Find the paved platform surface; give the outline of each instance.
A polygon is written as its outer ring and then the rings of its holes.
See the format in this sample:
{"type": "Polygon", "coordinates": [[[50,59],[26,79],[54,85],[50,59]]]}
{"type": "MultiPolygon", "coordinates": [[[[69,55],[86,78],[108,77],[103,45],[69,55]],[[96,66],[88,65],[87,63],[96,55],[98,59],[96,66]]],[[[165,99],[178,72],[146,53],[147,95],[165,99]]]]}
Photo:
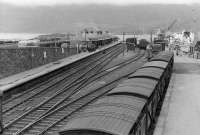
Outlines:
{"type": "Polygon", "coordinates": [[[196,135],[200,134],[200,60],[198,59],[189,58],[186,56],[175,56],[175,59],[174,72],[171,80],[169,86],[162,108],[154,133],[154,135],[192,135],[190,134],[196,135]]]}
{"type": "Polygon", "coordinates": [[[7,89],[11,88],[17,85],[21,84],[25,82],[33,79],[48,73],[54,70],[69,64],[75,61],[76,61],[81,58],[85,57],[90,54],[88,53],[83,53],[75,55],[56,61],[57,62],[54,62],[50,63],[33,69],[29,70],[4,78],[0,80],[0,90],[3,91],[7,89]]]}
{"type": "Polygon", "coordinates": [[[76,61],[93,54],[106,48],[108,48],[117,44],[119,43],[117,42],[115,43],[113,43],[107,46],[97,50],[95,52],[87,53],[89,52],[82,53],[75,55],[59,60],[55,62],[50,63],[39,67],[16,74],[12,76],[7,77],[2,79],[0,79],[0,92],[3,92],[7,90],[23,83],[33,79],[41,76],[55,70],[65,66],[76,61]]]}

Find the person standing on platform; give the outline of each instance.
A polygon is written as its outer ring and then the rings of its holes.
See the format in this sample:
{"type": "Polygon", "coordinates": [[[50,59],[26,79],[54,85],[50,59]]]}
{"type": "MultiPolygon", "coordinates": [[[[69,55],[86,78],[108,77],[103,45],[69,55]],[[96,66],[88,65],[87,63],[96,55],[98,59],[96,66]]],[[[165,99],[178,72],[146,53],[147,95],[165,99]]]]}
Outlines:
{"type": "Polygon", "coordinates": [[[175,45],[176,54],[178,57],[180,50],[180,46],[179,45],[175,45]]]}
{"type": "Polygon", "coordinates": [[[151,43],[147,45],[146,49],[147,53],[147,58],[149,62],[152,56],[152,51],[153,47],[151,43]]]}

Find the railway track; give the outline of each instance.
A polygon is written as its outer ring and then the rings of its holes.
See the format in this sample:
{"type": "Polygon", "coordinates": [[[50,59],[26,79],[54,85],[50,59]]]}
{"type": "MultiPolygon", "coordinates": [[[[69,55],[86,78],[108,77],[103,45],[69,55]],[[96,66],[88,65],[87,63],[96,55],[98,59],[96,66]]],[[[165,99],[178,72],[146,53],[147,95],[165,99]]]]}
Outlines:
{"type": "MultiPolygon", "coordinates": [[[[37,89],[42,86],[47,85],[48,85],[47,83],[51,82],[51,85],[55,84],[62,80],[64,78],[71,75],[76,72],[87,66],[89,66],[90,63],[97,61],[98,59],[99,57],[99,59],[103,57],[101,53],[98,53],[97,56],[93,57],[90,57],[86,59],[82,60],[79,62],[73,63],[72,65],[68,65],[68,69],[65,72],[61,71],[62,72],[58,74],[54,74],[53,78],[49,78],[48,80],[41,82],[37,85],[29,89],[27,89],[27,90],[4,101],[3,100],[3,105],[6,105],[13,104],[13,102],[16,102],[19,98],[21,99],[28,98],[30,98],[26,96],[30,96],[31,92],[36,93],[32,91],[36,89],[37,89]],[[88,62],[89,60],[91,62],[89,63],[88,62]],[[81,66],[80,64],[81,62],[81,66]]],[[[3,108],[4,112],[10,109],[8,109],[3,108]]]]}
{"type": "MultiPolygon", "coordinates": [[[[66,71],[56,75],[52,78],[50,78],[47,80],[43,82],[41,82],[37,85],[28,89],[25,91],[21,93],[16,96],[14,96],[3,102],[4,103],[2,104],[7,106],[3,106],[3,112],[5,112],[9,111],[10,108],[13,108],[11,107],[17,104],[16,103],[17,103],[23,101],[36,94],[37,94],[37,90],[39,92],[43,90],[44,89],[49,87],[49,85],[52,86],[60,81],[65,78],[71,75],[79,70],[84,67],[89,65],[88,62],[89,61],[93,62],[95,60],[94,57],[89,57],[87,61],[85,60],[84,59],[81,63],[81,65],[80,67],[80,63],[77,62],[77,64],[75,64],[72,68],[69,64],[69,69],[66,70],[66,71]],[[42,87],[46,86],[45,88],[42,87]],[[42,88],[40,89],[41,86],[42,88]],[[14,103],[15,103],[16,104],[12,104],[14,103]],[[19,100],[20,98],[20,101],[19,100]]],[[[99,56],[101,55],[97,56],[97,59],[99,56]]]]}
{"type": "Polygon", "coordinates": [[[144,54],[140,54],[135,57],[135,59],[130,60],[125,62],[125,63],[117,65],[117,67],[115,68],[110,69],[106,69],[96,76],[91,76],[91,78],[84,78],[85,82],[89,82],[93,81],[93,84],[98,80],[105,76],[110,76],[110,75],[116,79],[111,79],[105,84],[101,83],[96,85],[92,85],[91,83],[88,88],[86,85],[86,89],[81,90],[82,87],[77,87],[76,93],[69,98],[63,99],[55,105],[55,104],[47,111],[40,117],[37,116],[40,111],[36,113],[36,112],[31,114],[33,115],[27,114],[29,115],[28,119],[23,119],[27,121],[30,120],[32,121],[28,124],[20,118],[19,121],[15,121],[6,127],[5,128],[4,134],[12,134],[16,135],[21,134],[30,134],[28,135],[34,134],[32,135],[39,134],[43,134],[47,133],[48,130],[52,130],[57,124],[61,122],[72,114],[88,104],[100,96],[104,94],[113,88],[119,80],[120,81],[124,76],[124,75],[120,76],[116,76],[117,72],[111,73],[118,70],[118,74],[121,73],[119,69],[125,66],[127,69],[131,68],[125,65],[127,65],[141,58],[144,54]],[[90,88],[89,87],[92,87],[92,89],[90,88]]]}
{"type": "Polygon", "coordinates": [[[29,112],[35,108],[42,105],[41,101],[42,102],[49,100],[56,96],[60,91],[60,93],[65,90],[70,88],[81,82],[84,78],[84,76],[89,77],[96,72],[101,69],[102,66],[108,62],[113,58],[117,56],[121,49],[120,50],[120,46],[117,50],[113,51],[112,51],[105,56],[104,57],[102,56],[92,62],[90,62],[84,66],[85,67],[80,68],[74,72],[68,72],[62,76],[60,76],[51,82],[46,82],[48,83],[40,86],[41,87],[36,87],[33,89],[29,90],[29,92],[22,93],[18,98],[14,98],[13,101],[11,100],[4,102],[3,107],[3,117],[7,120],[5,121],[4,119],[4,125],[9,125],[10,121],[15,121],[11,118],[19,117],[20,119],[19,114],[20,114],[18,110],[22,110],[22,115],[25,111],[25,114],[29,112]],[[27,107],[28,105],[28,110],[26,109],[27,107]],[[54,95],[54,96],[51,95],[55,94],[54,95]]]}

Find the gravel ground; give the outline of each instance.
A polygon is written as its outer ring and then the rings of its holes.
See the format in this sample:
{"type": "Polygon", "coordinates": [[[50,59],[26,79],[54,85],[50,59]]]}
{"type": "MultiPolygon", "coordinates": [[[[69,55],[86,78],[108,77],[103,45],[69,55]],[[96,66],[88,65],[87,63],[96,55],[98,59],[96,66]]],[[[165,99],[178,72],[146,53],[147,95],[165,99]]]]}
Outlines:
{"type": "Polygon", "coordinates": [[[104,69],[106,69],[114,66],[115,65],[122,63],[124,61],[132,58],[136,55],[137,55],[138,50],[134,51],[128,51],[128,53],[125,49],[124,54],[123,53],[121,54],[110,62],[104,69]]]}

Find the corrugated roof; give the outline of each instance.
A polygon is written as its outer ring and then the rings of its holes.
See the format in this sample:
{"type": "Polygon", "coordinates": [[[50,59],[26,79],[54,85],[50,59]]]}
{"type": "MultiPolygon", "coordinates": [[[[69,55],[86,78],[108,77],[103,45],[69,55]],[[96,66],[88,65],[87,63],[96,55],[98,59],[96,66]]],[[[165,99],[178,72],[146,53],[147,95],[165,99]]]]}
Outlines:
{"type": "Polygon", "coordinates": [[[154,88],[157,84],[158,82],[155,80],[154,80],[147,78],[132,78],[128,79],[119,84],[117,87],[126,86],[135,86],[133,87],[138,86],[151,89],[152,88],[154,88]]]}
{"type": "Polygon", "coordinates": [[[156,57],[151,58],[151,61],[162,61],[169,62],[171,58],[171,57],[160,56],[156,56],[156,57]]]}
{"type": "Polygon", "coordinates": [[[66,126],[62,132],[66,133],[73,130],[75,131],[86,130],[100,132],[102,132],[115,135],[128,135],[131,129],[138,117],[143,108],[146,101],[146,100],[130,96],[119,95],[115,96],[106,96],[98,100],[87,108],[76,117],[69,122],[66,126]]]}
{"type": "MultiPolygon", "coordinates": [[[[114,106],[116,107],[123,108],[135,111],[138,112],[136,111],[140,110],[141,104],[142,104],[146,101],[145,99],[141,99],[137,97],[128,96],[124,95],[117,95],[113,96],[107,96],[98,100],[98,101],[90,106],[89,109],[95,110],[95,111],[97,110],[92,108],[94,108],[103,107],[101,106],[106,107],[110,107],[114,106]]],[[[100,110],[101,111],[104,109],[100,110]]]]}
{"type": "Polygon", "coordinates": [[[127,135],[131,128],[133,123],[131,123],[124,121],[119,120],[121,119],[117,119],[110,117],[96,116],[92,116],[90,117],[86,117],[79,119],[75,119],[66,125],[66,127],[61,131],[62,135],[64,133],[66,135],[72,135],[67,133],[70,131],[75,131],[88,130],[88,132],[90,131],[103,132],[108,134],[117,135],[127,135]]]}
{"type": "Polygon", "coordinates": [[[121,94],[130,95],[138,97],[147,99],[152,94],[153,90],[154,89],[151,89],[139,86],[125,86],[121,87],[118,87],[109,92],[108,95],[116,95],[121,94]]]}
{"type": "Polygon", "coordinates": [[[156,68],[150,67],[148,68],[143,68],[139,69],[134,73],[129,76],[129,78],[139,78],[137,77],[142,78],[146,78],[144,77],[149,78],[156,79],[160,79],[164,71],[163,69],[156,68]]]}
{"type": "Polygon", "coordinates": [[[173,52],[169,51],[165,51],[163,52],[159,52],[158,55],[167,55],[165,56],[169,55],[167,56],[173,56],[175,54],[173,52]]]}
{"type": "Polygon", "coordinates": [[[165,69],[167,67],[168,63],[163,61],[153,61],[145,63],[142,67],[144,68],[145,67],[156,67],[165,69]]]}
{"type": "Polygon", "coordinates": [[[113,103],[118,104],[126,104],[131,106],[135,106],[135,105],[137,106],[146,101],[145,99],[141,99],[136,97],[128,96],[121,95],[117,95],[115,96],[107,96],[103,98],[100,98],[98,101],[93,104],[92,105],[92,106],[98,104],[103,104],[101,103],[106,104],[104,103],[109,104],[113,103]],[[134,105],[133,103],[134,101],[134,105]]]}
{"type": "Polygon", "coordinates": [[[151,59],[151,61],[164,61],[169,62],[172,57],[173,57],[173,53],[168,51],[164,51],[166,52],[161,52],[151,59]]]}

